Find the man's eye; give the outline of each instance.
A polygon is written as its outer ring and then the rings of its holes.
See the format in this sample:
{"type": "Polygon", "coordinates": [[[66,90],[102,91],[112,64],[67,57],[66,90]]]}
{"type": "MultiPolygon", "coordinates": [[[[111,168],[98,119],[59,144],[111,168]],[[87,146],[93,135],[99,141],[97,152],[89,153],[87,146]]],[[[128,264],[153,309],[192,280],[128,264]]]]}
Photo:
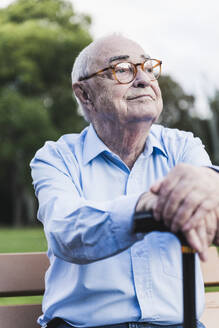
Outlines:
{"type": "Polygon", "coordinates": [[[151,73],[153,73],[153,67],[147,67],[146,70],[146,72],[151,73]]]}
{"type": "Polygon", "coordinates": [[[116,68],[116,73],[125,73],[129,72],[129,69],[127,68],[118,68],[117,70],[116,68]]]}

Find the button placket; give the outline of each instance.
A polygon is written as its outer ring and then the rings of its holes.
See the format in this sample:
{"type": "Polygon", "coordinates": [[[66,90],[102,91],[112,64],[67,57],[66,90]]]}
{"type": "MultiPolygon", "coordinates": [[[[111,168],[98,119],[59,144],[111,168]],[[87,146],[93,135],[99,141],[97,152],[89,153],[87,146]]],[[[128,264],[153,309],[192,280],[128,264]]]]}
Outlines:
{"type": "Polygon", "coordinates": [[[131,251],[131,257],[133,269],[134,285],[135,283],[136,294],[140,308],[141,312],[141,319],[150,316],[153,311],[150,305],[152,296],[152,290],[150,272],[149,264],[148,259],[148,252],[145,246],[147,245],[143,245],[143,241],[141,241],[132,246],[131,251]]]}

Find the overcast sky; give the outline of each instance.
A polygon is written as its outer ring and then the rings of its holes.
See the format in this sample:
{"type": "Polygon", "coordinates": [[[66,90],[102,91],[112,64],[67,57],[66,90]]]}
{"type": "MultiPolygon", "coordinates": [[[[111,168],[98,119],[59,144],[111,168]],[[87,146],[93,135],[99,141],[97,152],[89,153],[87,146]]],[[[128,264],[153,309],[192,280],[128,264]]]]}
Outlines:
{"type": "MultiPolygon", "coordinates": [[[[101,36],[115,32],[120,32],[138,42],[142,45],[146,52],[155,58],[162,59],[163,63],[163,73],[171,74],[183,87],[187,93],[194,93],[199,96],[199,103],[200,111],[203,111],[205,106],[203,98],[212,94],[215,88],[219,88],[219,4],[218,0],[185,0],[181,1],[171,0],[116,0],[107,1],[101,0],[71,0],[77,13],[78,12],[90,14],[92,18],[91,32],[94,39],[101,36]]],[[[0,0],[0,5],[7,4],[11,0],[0,0]]]]}

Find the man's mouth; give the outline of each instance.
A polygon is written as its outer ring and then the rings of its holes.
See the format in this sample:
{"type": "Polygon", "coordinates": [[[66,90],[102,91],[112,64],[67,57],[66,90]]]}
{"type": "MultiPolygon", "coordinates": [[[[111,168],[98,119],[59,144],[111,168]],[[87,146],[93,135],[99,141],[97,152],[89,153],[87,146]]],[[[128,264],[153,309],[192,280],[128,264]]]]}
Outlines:
{"type": "Polygon", "coordinates": [[[149,95],[145,94],[144,95],[140,95],[131,97],[127,97],[127,100],[135,100],[141,98],[147,98],[153,100],[154,100],[154,97],[153,96],[148,94],[149,95]]]}

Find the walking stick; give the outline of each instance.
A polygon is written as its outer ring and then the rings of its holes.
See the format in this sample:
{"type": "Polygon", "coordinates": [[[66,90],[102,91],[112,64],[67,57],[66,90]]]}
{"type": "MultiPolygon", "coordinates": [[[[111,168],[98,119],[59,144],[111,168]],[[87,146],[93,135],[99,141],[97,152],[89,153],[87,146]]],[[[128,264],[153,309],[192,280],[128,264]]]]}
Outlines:
{"type": "MultiPolygon", "coordinates": [[[[195,275],[195,252],[188,244],[185,238],[182,233],[175,233],[181,243],[182,251],[182,256],[183,278],[183,328],[197,328],[196,313],[196,306],[195,275]]],[[[167,232],[171,232],[169,228],[165,226],[163,222],[159,222],[154,220],[152,210],[147,212],[139,212],[134,215],[134,232],[138,232],[149,233],[153,231],[167,232]]]]}

